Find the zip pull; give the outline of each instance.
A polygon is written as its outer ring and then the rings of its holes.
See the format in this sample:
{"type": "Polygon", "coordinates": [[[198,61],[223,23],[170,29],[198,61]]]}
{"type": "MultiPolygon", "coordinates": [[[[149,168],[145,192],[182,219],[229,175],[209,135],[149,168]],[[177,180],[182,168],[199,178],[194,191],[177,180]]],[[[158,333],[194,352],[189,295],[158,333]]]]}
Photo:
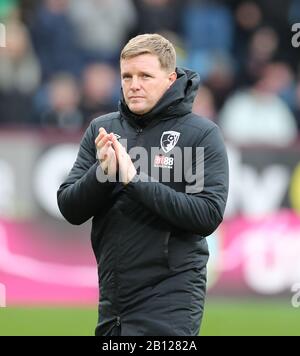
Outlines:
{"type": "Polygon", "coordinates": [[[120,318],[118,315],[116,322],[116,326],[119,327],[121,324],[120,318]]]}

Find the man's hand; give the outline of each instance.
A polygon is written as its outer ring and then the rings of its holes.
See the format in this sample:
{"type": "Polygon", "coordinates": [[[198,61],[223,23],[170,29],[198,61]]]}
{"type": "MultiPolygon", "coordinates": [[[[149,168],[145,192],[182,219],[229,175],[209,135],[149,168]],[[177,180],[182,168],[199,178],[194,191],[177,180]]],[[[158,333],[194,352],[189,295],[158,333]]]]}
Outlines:
{"type": "Polygon", "coordinates": [[[112,139],[112,143],[116,157],[118,162],[119,170],[119,177],[121,182],[125,185],[127,185],[133,178],[137,173],[136,169],[129,155],[126,151],[124,147],[120,144],[114,135],[113,135],[112,139]]]}
{"type": "Polygon", "coordinates": [[[112,146],[113,138],[116,137],[112,134],[108,134],[104,128],[99,128],[99,134],[96,139],[95,142],[97,150],[97,156],[99,160],[102,169],[104,173],[110,177],[116,177],[116,173],[118,169],[116,154],[112,146]]]}

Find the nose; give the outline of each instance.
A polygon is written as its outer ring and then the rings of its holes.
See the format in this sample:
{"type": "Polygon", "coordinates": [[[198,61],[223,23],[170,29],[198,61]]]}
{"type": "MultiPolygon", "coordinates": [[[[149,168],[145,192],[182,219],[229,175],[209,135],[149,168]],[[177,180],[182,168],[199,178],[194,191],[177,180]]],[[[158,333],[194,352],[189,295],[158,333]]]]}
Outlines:
{"type": "Polygon", "coordinates": [[[133,76],[131,82],[130,89],[134,91],[136,91],[140,89],[140,81],[138,77],[133,76]]]}

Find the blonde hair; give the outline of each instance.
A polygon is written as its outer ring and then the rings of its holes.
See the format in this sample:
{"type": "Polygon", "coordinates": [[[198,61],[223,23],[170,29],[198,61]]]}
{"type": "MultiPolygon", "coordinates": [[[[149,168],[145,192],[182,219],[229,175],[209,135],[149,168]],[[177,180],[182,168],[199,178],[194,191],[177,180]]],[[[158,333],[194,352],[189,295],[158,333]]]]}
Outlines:
{"type": "Polygon", "coordinates": [[[121,53],[120,61],[121,60],[129,59],[143,54],[151,54],[157,56],[161,65],[162,69],[170,72],[174,72],[176,67],[176,52],[174,47],[172,43],[168,40],[162,36],[158,34],[142,34],[144,35],[139,35],[133,38],[126,44],[121,53]]]}

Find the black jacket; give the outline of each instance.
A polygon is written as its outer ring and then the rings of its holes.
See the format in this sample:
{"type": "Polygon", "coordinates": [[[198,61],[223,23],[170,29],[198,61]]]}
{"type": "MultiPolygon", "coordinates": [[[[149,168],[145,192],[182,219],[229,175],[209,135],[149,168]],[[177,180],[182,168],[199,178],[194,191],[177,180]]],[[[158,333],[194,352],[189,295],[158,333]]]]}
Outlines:
{"type": "Polygon", "coordinates": [[[208,258],[208,249],[205,237],[214,232],[222,220],[228,192],[228,163],[223,141],[218,128],[215,124],[191,113],[193,101],[199,85],[199,75],[188,70],[178,69],[178,78],[151,112],[138,118],[130,112],[123,99],[119,102],[119,112],[106,115],[92,121],[82,140],[77,159],[68,177],[58,190],[58,204],[63,215],[70,223],[78,225],[93,217],[91,240],[98,266],[100,288],[99,321],[96,331],[98,335],[108,335],[115,326],[120,326],[121,335],[198,335],[205,293],[205,268],[208,258]],[[96,158],[95,142],[100,126],[127,140],[127,151],[140,145],[150,154],[152,147],[159,147],[161,151],[143,164],[138,176],[124,188],[121,183],[106,182],[100,183],[96,176],[101,169],[96,158]],[[193,182],[177,179],[174,172],[183,172],[182,176],[187,177],[187,171],[194,173],[197,166],[205,167],[200,182],[195,189],[193,182]],[[176,148],[193,147],[187,156],[174,155],[176,148]],[[196,147],[204,147],[204,157],[196,157],[196,147]],[[155,181],[147,181],[151,173],[160,172],[155,181]],[[161,175],[167,172],[170,176],[169,182],[161,175]]]}

